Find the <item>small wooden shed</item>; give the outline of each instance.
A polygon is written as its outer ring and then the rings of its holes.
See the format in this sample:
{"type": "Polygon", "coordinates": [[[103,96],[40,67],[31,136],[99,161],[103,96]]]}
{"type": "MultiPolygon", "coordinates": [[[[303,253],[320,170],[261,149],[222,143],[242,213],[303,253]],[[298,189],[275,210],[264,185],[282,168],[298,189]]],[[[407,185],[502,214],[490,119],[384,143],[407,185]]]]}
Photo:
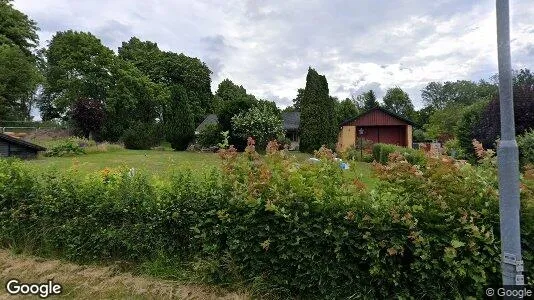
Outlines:
{"type": "Polygon", "coordinates": [[[45,151],[46,148],[6,134],[0,132],[0,157],[8,157],[31,158],[36,157],[39,151],[45,151]]]}
{"type": "Polygon", "coordinates": [[[352,146],[356,145],[358,138],[362,138],[376,143],[383,143],[396,145],[404,147],[412,148],[412,127],[414,123],[407,119],[381,107],[375,107],[353,118],[347,120],[340,124],[340,132],[338,138],[338,151],[342,151],[352,146]]]}

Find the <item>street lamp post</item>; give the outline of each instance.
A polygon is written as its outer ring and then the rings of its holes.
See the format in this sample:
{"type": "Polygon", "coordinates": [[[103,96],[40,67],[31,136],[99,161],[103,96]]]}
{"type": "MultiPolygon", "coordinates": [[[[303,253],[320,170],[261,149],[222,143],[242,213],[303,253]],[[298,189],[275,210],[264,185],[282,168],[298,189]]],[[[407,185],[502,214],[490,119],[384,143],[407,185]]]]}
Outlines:
{"type": "Polygon", "coordinates": [[[358,130],[360,138],[360,160],[363,160],[363,139],[364,129],[360,127],[360,129],[358,130]]]}
{"type": "Polygon", "coordinates": [[[501,129],[501,139],[497,150],[498,158],[500,211],[500,227],[502,258],[502,275],[503,285],[524,285],[523,264],[521,253],[520,222],[519,223],[520,211],[519,180],[518,148],[515,138],[515,131],[512,89],[511,58],[510,49],[509,6],[509,0],[496,0],[498,57],[500,113],[501,129]]]}

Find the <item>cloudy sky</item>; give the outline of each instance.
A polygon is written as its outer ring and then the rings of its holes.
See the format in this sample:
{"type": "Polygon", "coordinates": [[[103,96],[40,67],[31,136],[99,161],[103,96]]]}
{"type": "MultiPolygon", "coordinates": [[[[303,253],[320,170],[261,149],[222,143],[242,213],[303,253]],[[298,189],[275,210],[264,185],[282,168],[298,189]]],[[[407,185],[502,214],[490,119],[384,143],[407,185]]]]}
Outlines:
{"type": "MultiPolygon", "coordinates": [[[[160,48],[200,58],[212,69],[212,91],[226,77],[239,84],[258,97],[274,100],[282,107],[289,105],[299,89],[304,86],[306,73],[309,66],[326,75],[329,84],[330,94],[343,98],[373,89],[381,98],[387,88],[398,86],[407,91],[417,107],[422,107],[420,91],[428,82],[465,79],[474,80],[487,79],[497,71],[495,8],[494,0],[240,0],[16,0],[14,5],[39,23],[41,43],[45,45],[55,32],[70,29],[91,32],[99,37],[105,45],[116,51],[122,42],[135,35],[141,39],[157,42],[160,48]]],[[[534,68],[534,0],[511,0],[512,32],[512,56],[514,68],[534,68]]]]}

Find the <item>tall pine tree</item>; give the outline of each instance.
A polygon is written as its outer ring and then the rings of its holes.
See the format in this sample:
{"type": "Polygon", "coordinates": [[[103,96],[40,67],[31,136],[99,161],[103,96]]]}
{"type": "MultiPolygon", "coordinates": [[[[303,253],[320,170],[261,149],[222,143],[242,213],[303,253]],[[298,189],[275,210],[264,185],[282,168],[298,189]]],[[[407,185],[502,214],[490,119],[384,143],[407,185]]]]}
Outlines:
{"type": "Polygon", "coordinates": [[[325,75],[319,75],[314,69],[309,68],[306,80],[306,85],[303,96],[300,103],[301,109],[301,131],[300,150],[306,152],[311,152],[318,149],[324,144],[333,150],[336,142],[337,130],[336,118],[333,100],[329,96],[328,84],[325,75]]]}

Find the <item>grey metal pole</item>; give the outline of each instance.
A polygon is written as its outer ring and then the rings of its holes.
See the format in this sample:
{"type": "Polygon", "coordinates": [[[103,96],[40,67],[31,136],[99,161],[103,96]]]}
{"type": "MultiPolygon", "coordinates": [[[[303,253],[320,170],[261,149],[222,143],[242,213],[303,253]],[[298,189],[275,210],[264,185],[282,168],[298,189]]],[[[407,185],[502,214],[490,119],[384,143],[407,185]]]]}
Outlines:
{"type": "Polygon", "coordinates": [[[518,149],[515,137],[515,131],[513,101],[510,44],[509,5],[509,0],[496,0],[498,56],[501,137],[497,152],[498,156],[499,189],[500,205],[500,227],[502,258],[502,277],[504,285],[524,285],[524,279],[522,275],[523,265],[521,254],[520,221],[519,168],[518,149]]]}

